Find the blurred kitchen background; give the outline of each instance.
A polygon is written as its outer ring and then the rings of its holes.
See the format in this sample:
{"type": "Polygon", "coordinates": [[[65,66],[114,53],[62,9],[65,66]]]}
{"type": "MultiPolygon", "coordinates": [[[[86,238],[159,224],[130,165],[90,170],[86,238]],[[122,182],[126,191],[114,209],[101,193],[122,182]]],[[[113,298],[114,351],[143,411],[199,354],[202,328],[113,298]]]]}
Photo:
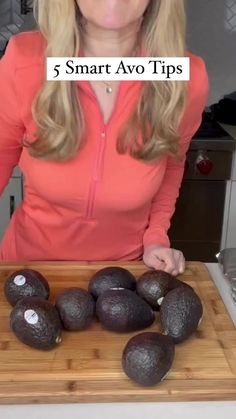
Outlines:
{"type": "Polygon", "coordinates": [[[0,54],[2,55],[5,49],[7,43],[11,36],[16,33],[33,29],[36,25],[33,16],[32,12],[33,0],[0,0],[0,54]]]}
{"type": "MultiPolygon", "coordinates": [[[[236,99],[236,0],[186,0],[188,23],[187,38],[189,50],[203,57],[206,63],[210,81],[210,92],[208,105],[203,115],[203,124],[193,138],[187,157],[184,179],[170,231],[170,236],[173,247],[181,249],[188,260],[200,260],[208,262],[215,261],[215,255],[223,246],[236,247],[236,113],[235,109],[236,99]]],[[[35,29],[36,25],[32,13],[33,0],[0,0],[0,57],[4,54],[7,43],[11,36],[16,33],[35,29]]],[[[15,208],[21,202],[23,194],[21,173],[16,169],[13,174],[8,186],[0,200],[0,240],[15,208]]]]}
{"type": "MultiPolygon", "coordinates": [[[[188,23],[188,46],[189,50],[202,56],[206,62],[211,84],[211,88],[209,100],[209,104],[216,102],[224,95],[236,90],[236,77],[235,73],[236,65],[236,0],[186,0],[188,23]]],[[[32,13],[33,0],[0,0],[0,54],[2,54],[7,42],[12,34],[19,32],[35,29],[36,25],[32,13]]]]}

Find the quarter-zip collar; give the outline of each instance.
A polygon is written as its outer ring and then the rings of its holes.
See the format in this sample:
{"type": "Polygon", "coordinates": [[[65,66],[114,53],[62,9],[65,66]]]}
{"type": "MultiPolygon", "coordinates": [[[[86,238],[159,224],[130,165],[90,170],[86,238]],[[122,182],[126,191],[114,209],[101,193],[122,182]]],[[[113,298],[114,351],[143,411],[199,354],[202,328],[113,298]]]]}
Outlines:
{"type": "MultiPolygon", "coordinates": [[[[117,102],[119,98],[119,102],[122,100],[123,94],[129,90],[129,89],[138,88],[142,85],[143,85],[143,81],[139,80],[138,81],[134,80],[122,80],[120,83],[119,90],[117,93],[117,102]]],[[[76,80],[75,82],[78,87],[85,92],[91,96],[95,96],[95,95],[91,86],[90,82],[86,80],[76,80]]],[[[141,50],[140,57],[144,57],[146,56],[146,52],[143,43],[141,45],[141,50]]],[[[80,48],[79,52],[78,57],[84,57],[84,53],[82,48],[80,48]]]]}

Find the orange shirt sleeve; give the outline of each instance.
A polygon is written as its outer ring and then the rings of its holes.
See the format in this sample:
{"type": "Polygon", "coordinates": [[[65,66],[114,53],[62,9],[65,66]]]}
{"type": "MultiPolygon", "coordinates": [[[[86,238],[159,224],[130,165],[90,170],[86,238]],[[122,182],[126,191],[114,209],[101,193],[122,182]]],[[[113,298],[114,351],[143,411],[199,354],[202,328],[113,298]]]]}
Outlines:
{"type": "Polygon", "coordinates": [[[170,226],[170,220],[175,210],[175,206],[184,173],[184,169],[186,153],[189,147],[191,139],[201,124],[202,117],[202,113],[206,105],[208,96],[208,78],[206,68],[204,62],[200,57],[194,56],[195,62],[190,67],[191,71],[190,76],[188,101],[186,110],[180,125],[181,138],[180,143],[183,160],[179,161],[173,157],[168,157],[167,161],[167,165],[163,181],[159,190],[153,200],[148,228],[145,233],[143,239],[143,243],[144,247],[150,244],[159,244],[166,247],[170,247],[170,242],[167,233],[170,226]]]}
{"type": "Polygon", "coordinates": [[[1,194],[9,180],[13,169],[17,164],[22,150],[22,141],[25,129],[20,117],[20,110],[19,101],[16,93],[15,76],[15,63],[17,59],[17,47],[13,36],[9,42],[4,55],[0,60],[0,194],[1,194]]]}

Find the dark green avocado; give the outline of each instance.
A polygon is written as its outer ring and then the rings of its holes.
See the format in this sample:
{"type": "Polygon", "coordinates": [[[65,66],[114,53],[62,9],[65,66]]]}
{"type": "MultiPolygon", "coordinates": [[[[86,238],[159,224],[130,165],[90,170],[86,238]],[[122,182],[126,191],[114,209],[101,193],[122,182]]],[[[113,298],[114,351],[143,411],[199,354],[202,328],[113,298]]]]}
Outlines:
{"type": "Polygon", "coordinates": [[[122,289],[120,290],[108,290],[101,294],[98,299],[96,305],[96,313],[104,328],[111,331],[120,332],[130,332],[143,329],[149,327],[153,322],[155,318],[154,312],[149,305],[131,290],[122,289]]]}
{"type": "Polygon", "coordinates": [[[60,315],[64,328],[68,330],[81,330],[85,329],[89,327],[93,319],[95,311],[95,303],[93,298],[89,292],[83,289],[77,288],[68,288],[58,295],[56,302],[56,307],[60,315]]]}
{"type": "Polygon", "coordinates": [[[27,297],[21,300],[13,307],[10,317],[10,325],[12,330],[18,339],[25,344],[34,348],[44,350],[49,350],[54,348],[61,340],[61,323],[59,315],[55,307],[48,301],[38,297],[27,297]]]}
{"type": "Polygon", "coordinates": [[[98,271],[94,274],[90,280],[89,284],[88,289],[96,300],[100,294],[112,288],[124,288],[132,290],[136,290],[136,280],[133,274],[126,269],[121,267],[117,267],[113,266],[114,267],[106,267],[98,271]]]}
{"type": "Polygon", "coordinates": [[[177,288],[181,286],[190,287],[190,286],[179,280],[177,278],[166,272],[161,270],[157,270],[153,271],[148,271],[143,274],[139,278],[137,282],[137,288],[136,288],[138,295],[144,299],[145,301],[149,303],[154,310],[159,311],[161,303],[166,294],[173,289],[177,288]]]}
{"type": "Polygon", "coordinates": [[[161,305],[160,314],[160,318],[162,331],[173,339],[175,343],[181,342],[188,338],[191,334],[195,332],[203,315],[203,307],[200,299],[193,289],[185,287],[179,287],[169,292],[164,299],[161,305]]]}
{"type": "Polygon", "coordinates": [[[49,299],[50,288],[49,290],[49,285],[46,279],[40,272],[30,269],[22,269],[12,273],[7,279],[5,283],[4,290],[5,296],[8,302],[13,306],[21,299],[26,297],[35,296],[45,299],[49,299]]]}
{"type": "Polygon", "coordinates": [[[132,380],[143,386],[152,386],[161,382],[166,376],[170,370],[174,359],[175,349],[173,340],[167,336],[158,333],[148,332],[144,332],[133,337],[129,340],[122,354],[122,367],[127,376],[132,380]]]}

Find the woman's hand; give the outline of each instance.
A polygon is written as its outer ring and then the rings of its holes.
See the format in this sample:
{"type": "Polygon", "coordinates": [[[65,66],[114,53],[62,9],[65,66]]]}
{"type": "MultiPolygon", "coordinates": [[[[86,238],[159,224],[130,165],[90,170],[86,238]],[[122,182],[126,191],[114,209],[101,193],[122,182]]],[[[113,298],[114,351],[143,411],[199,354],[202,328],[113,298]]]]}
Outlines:
{"type": "Polygon", "coordinates": [[[182,252],[171,248],[164,247],[160,245],[156,244],[152,244],[144,247],[143,261],[149,268],[153,268],[157,270],[162,270],[167,272],[175,276],[184,272],[185,268],[185,260],[182,252]]]}

